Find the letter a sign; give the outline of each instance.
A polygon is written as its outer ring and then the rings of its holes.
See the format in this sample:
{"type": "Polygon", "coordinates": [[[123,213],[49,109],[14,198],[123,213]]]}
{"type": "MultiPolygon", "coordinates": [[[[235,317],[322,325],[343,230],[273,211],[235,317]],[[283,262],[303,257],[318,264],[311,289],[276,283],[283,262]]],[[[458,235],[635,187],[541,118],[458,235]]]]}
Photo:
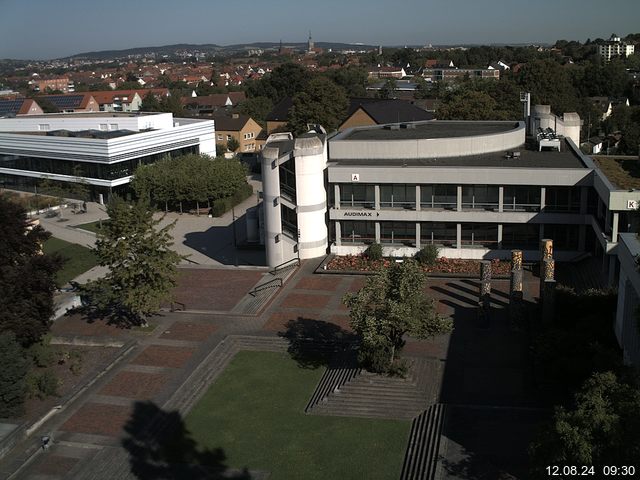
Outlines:
{"type": "Polygon", "coordinates": [[[359,174],[355,173],[353,174],[351,174],[351,178],[352,182],[359,182],[359,174]]]}

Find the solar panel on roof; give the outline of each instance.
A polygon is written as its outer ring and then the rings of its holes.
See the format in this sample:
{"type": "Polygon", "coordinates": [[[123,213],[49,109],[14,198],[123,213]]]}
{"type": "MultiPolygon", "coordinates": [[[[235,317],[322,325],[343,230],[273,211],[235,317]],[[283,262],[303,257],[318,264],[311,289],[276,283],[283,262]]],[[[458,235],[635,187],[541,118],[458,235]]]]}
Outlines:
{"type": "Polygon", "coordinates": [[[78,108],[81,104],[82,100],[85,97],[82,95],[61,95],[59,96],[47,96],[46,98],[55,106],[60,109],[74,108],[78,108]]]}
{"type": "Polygon", "coordinates": [[[0,115],[6,115],[12,113],[17,114],[21,107],[25,99],[20,99],[18,100],[8,100],[0,101],[0,115]]]}

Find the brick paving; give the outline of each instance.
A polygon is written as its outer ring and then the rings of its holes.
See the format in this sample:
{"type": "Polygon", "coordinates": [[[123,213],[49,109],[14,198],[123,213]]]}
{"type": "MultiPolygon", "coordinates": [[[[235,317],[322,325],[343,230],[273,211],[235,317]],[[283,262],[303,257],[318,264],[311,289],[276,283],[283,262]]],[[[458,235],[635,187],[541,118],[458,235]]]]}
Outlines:
{"type": "Polygon", "coordinates": [[[177,321],[164,328],[159,338],[176,340],[200,342],[205,340],[218,329],[218,326],[209,324],[177,321]]]}
{"type": "Polygon", "coordinates": [[[145,350],[130,363],[134,364],[156,366],[175,368],[182,368],[194,353],[194,349],[184,347],[180,347],[157,345],[152,345],[145,348],[145,350]]]}
{"type": "Polygon", "coordinates": [[[76,313],[59,319],[52,325],[51,332],[54,336],[89,336],[122,337],[131,335],[132,329],[122,328],[102,320],[89,321],[82,315],[76,313]]]}
{"type": "Polygon", "coordinates": [[[318,276],[316,277],[306,277],[299,280],[295,287],[297,289],[314,290],[331,291],[335,291],[337,287],[340,280],[339,278],[335,278],[318,276]]]}
{"type": "Polygon", "coordinates": [[[79,461],[79,459],[75,458],[57,455],[48,455],[45,461],[39,462],[34,470],[38,474],[43,475],[64,477],[79,461]]]}
{"type": "Polygon", "coordinates": [[[99,391],[99,394],[124,397],[140,400],[152,398],[166,385],[168,376],[164,374],[135,372],[131,371],[119,371],[116,375],[106,386],[99,391]]]}
{"type": "Polygon", "coordinates": [[[187,310],[201,310],[230,311],[257,282],[261,279],[265,272],[261,270],[203,269],[193,269],[181,268],[177,286],[174,291],[175,300],[185,305],[187,310]]]}
{"type": "Polygon", "coordinates": [[[85,403],[67,420],[61,428],[62,431],[117,437],[121,436],[123,432],[123,428],[131,416],[132,408],[124,406],[116,405],[92,403],[85,403]]]}
{"type": "Polygon", "coordinates": [[[324,308],[332,297],[325,295],[317,295],[297,293],[289,293],[281,304],[281,307],[294,308],[324,308]]]}

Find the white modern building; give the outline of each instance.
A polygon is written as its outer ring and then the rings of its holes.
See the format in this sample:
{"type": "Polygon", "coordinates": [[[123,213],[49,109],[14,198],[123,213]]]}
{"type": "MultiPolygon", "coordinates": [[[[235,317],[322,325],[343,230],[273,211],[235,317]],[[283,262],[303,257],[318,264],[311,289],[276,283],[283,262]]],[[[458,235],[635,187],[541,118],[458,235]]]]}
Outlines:
{"type": "Polygon", "coordinates": [[[613,57],[627,57],[634,54],[634,45],[622,42],[620,37],[613,33],[609,40],[603,44],[598,45],[598,54],[608,63],[613,57]]]}
{"type": "Polygon", "coordinates": [[[171,113],[95,113],[83,114],[73,113],[69,114],[48,114],[14,118],[0,118],[0,185],[7,188],[36,191],[38,182],[44,179],[66,183],[81,181],[90,187],[92,198],[107,200],[112,193],[126,194],[133,172],[138,165],[149,164],[167,156],[174,157],[190,153],[216,154],[214,121],[208,120],[173,118],[171,113]]]}
{"type": "Polygon", "coordinates": [[[599,257],[613,284],[618,267],[615,254],[619,233],[631,230],[640,196],[640,192],[625,185],[614,185],[593,160],[578,149],[580,120],[575,113],[556,118],[546,107],[536,106],[529,121],[530,135],[524,122],[430,121],[352,128],[327,139],[323,133],[312,132],[297,139],[288,134],[270,135],[262,155],[265,227],[264,234],[268,263],[272,267],[298,255],[302,258],[320,257],[330,252],[341,255],[362,253],[372,242],[381,243],[387,256],[411,256],[428,243],[438,245],[442,255],[451,258],[509,258],[511,248],[523,249],[526,260],[537,259],[539,238],[554,238],[555,256],[558,261],[580,260],[590,253],[599,257]]]}

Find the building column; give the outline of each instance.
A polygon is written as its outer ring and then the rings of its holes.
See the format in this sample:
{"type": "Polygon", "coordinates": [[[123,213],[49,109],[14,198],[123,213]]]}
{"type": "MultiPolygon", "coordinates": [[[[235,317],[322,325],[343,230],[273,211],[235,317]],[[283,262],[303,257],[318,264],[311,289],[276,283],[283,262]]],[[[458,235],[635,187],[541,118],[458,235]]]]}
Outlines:
{"type": "Polygon", "coordinates": [[[543,212],[546,204],[546,187],[541,187],[540,200],[540,211],[543,212]]]}
{"type": "Polygon", "coordinates": [[[340,209],[340,185],[338,184],[334,184],[334,208],[336,209],[340,209]]]}
{"type": "Polygon", "coordinates": [[[381,233],[380,222],[375,222],[375,243],[381,244],[381,233]]]}
{"type": "Polygon", "coordinates": [[[416,185],[415,188],[415,196],[416,202],[415,209],[416,211],[420,211],[421,209],[421,190],[420,185],[416,185]]]}
{"type": "Polygon", "coordinates": [[[374,206],[375,210],[380,210],[380,186],[375,184],[374,189],[374,206]]]}
{"type": "Polygon", "coordinates": [[[499,186],[499,192],[498,190],[499,195],[498,204],[498,212],[500,212],[500,213],[504,211],[504,188],[503,186],[499,186]]]}
{"type": "Polygon", "coordinates": [[[457,204],[456,209],[458,212],[462,211],[462,187],[463,186],[459,185],[457,187],[457,204]]]}
{"type": "Polygon", "coordinates": [[[584,215],[587,214],[588,208],[588,187],[580,187],[580,214],[584,215]]]}
{"type": "Polygon", "coordinates": [[[416,222],[415,224],[416,238],[416,242],[415,242],[417,250],[421,248],[420,238],[421,240],[421,226],[419,222],[416,222]]]}
{"type": "Polygon", "coordinates": [[[613,243],[617,243],[618,241],[619,218],[619,212],[613,212],[612,215],[613,215],[612,222],[612,229],[611,240],[613,243]]]}
{"type": "Polygon", "coordinates": [[[462,226],[459,222],[455,225],[457,226],[456,239],[456,248],[460,249],[462,246],[462,226]]]}
{"type": "Polygon", "coordinates": [[[614,287],[615,285],[615,273],[617,261],[617,255],[609,255],[608,281],[608,286],[610,287],[614,287]]]}
{"type": "Polygon", "coordinates": [[[501,249],[502,247],[503,233],[503,226],[502,224],[498,224],[497,227],[497,239],[498,249],[501,249]]]}
{"type": "Polygon", "coordinates": [[[336,221],[334,222],[335,230],[335,242],[336,246],[341,246],[341,225],[340,221],[336,221]]]}

